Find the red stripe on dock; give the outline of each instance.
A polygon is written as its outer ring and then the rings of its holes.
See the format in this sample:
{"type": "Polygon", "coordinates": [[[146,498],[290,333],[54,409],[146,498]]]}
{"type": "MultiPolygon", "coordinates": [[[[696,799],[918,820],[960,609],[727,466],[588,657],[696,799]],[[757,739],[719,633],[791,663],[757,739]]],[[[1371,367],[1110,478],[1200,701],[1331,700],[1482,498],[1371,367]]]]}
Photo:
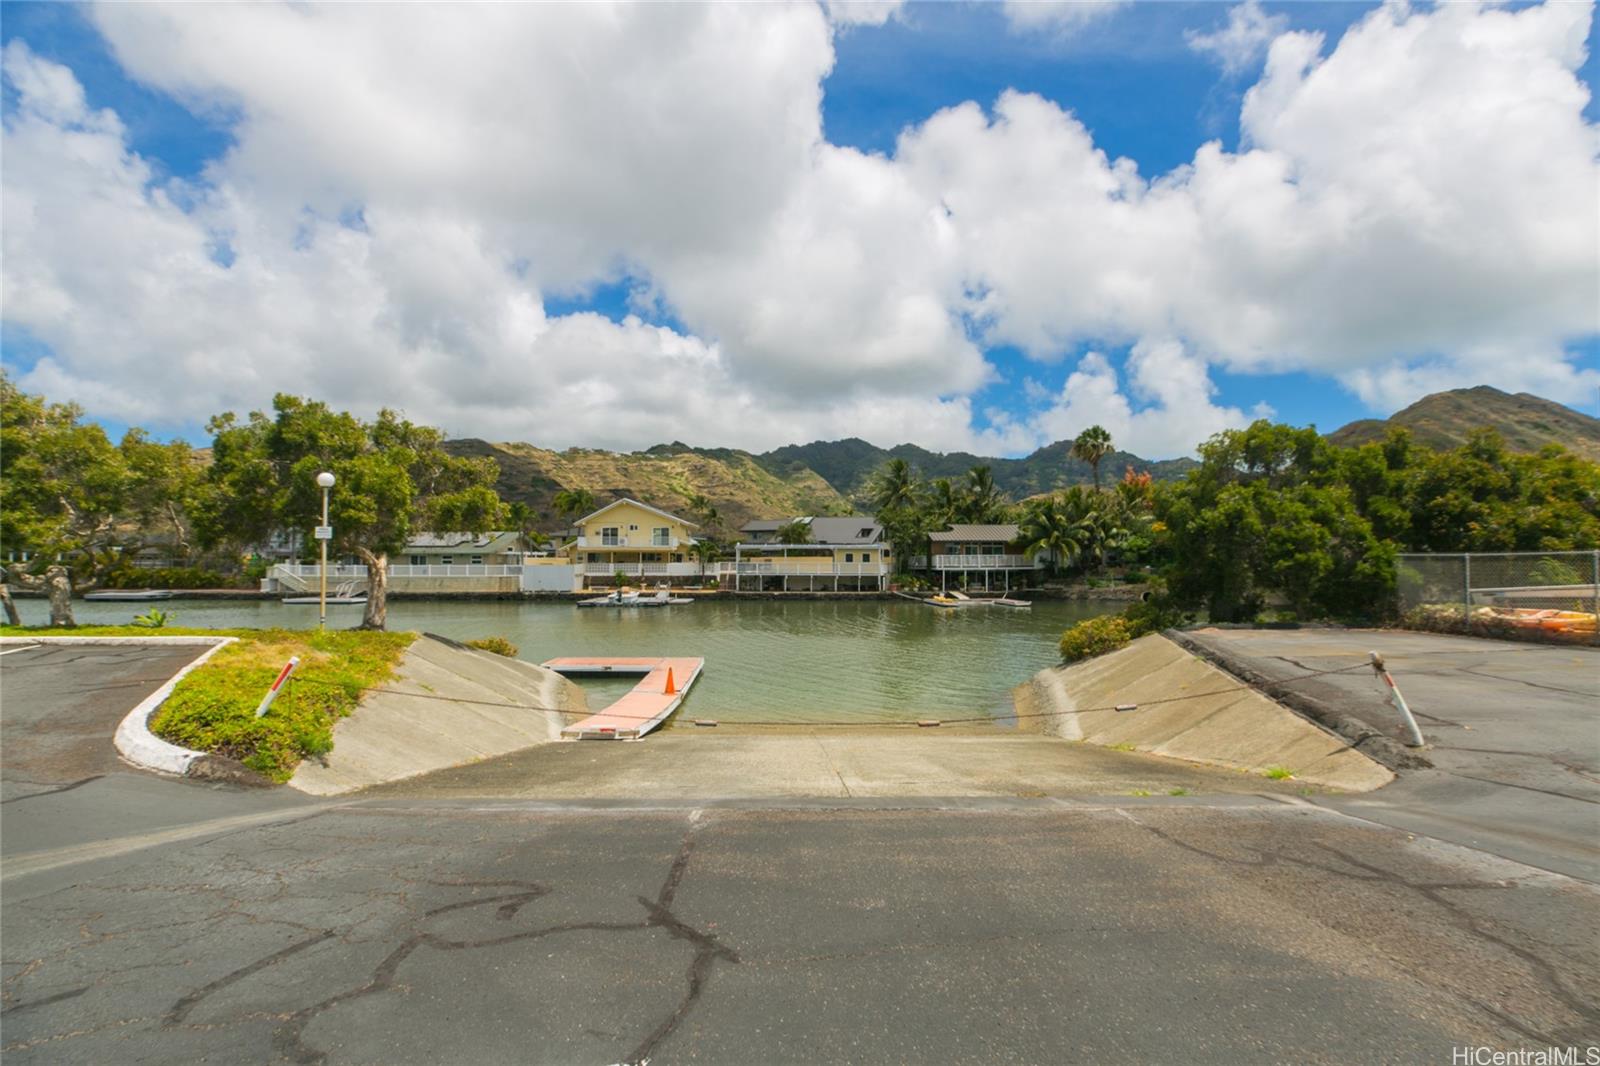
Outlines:
{"type": "Polygon", "coordinates": [[[644,674],[634,689],[601,711],[562,730],[564,737],[579,739],[585,736],[602,736],[620,739],[638,739],[661,724],[680,704],[704,665],[704,658],[584,657],[567,657],[545,661],[544,667],[563,674],[644,674]],[[669,695],[665,690],[669,670],[673,673],[676,691],[669,695]]]}

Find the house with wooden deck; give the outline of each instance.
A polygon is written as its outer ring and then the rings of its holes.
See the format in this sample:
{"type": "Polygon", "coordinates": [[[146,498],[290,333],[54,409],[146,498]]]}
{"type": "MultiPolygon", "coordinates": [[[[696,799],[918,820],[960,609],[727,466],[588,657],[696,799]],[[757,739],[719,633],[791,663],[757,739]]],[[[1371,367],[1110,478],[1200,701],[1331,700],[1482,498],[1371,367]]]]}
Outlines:
{"type": "Polygon", "coordinates": [[[1018,525],[1008,524],[957,524],[929,534],[929,556],[912,561],[915,569],[926,569],[944,590],[949,587],[978,587],[986,591],[999,590],[1006,591],[1026,584],[1033,573],[1044,566],[1044,558],[1030,558],[1023,547],[1018,525]]]}
{"type": "Polygon", "coordinates": [[[741,528],[741,540],[735,547],[735,558],[717,563],[719,585],[739,591],[881,591],[887,588],[893,569],[892,551],[879,524],[863,516],[824,517],[802,516],[794,518],[754,520],[741,528]],[[808,527],[810,539],[803,543],[783,543],[776,538],[777,532],[797,523],[808,527]]]}
{"type": "Polygon", "coordinates": [[[576,589],[610,586],[620,582],[655,582],[700,576],[700,565],[693,554],[695,523],[631,498],[621,498],[577,520],[578,533],[562,550],[573,564],[576,589]]]}

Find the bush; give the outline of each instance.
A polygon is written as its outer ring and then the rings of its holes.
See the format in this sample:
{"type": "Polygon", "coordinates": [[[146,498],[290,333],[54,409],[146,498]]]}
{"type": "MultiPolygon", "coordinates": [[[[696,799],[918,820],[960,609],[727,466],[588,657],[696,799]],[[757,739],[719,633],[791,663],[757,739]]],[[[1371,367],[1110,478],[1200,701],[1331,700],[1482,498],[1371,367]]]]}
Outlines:
{"type": "Polygon", "coordinates": [[[1064,632],[1059,644],[1063,661],[1072,662],[1100,655],[1126,646],[1133,638],[1127,621],[1120,615],[1105,615],[1080,622],[1064,632]]]}
{"type": "Polygon", "coordinates": [[[196,567],[145,568],[130,567],[110,573],[104,581],[105,587],[117,589],[200,589],[233,587],[239,584],[238,579],[225,577],[218,572],[196,567]]]}
{"type": "Polygon", "coordinates": [[[152,608],[145,614],[136,616],[132,621],[131,625],[142,628],[158,629],[164,627],[175,618],[175,612],[166,611],[159,608],[152,608]]]}
{"type": "Polygon", "coordinates": [[[519,648],[503,637],[496,636],[469,640],[465,642],[467,646],[509,658],[516,658],[519,648]]]}

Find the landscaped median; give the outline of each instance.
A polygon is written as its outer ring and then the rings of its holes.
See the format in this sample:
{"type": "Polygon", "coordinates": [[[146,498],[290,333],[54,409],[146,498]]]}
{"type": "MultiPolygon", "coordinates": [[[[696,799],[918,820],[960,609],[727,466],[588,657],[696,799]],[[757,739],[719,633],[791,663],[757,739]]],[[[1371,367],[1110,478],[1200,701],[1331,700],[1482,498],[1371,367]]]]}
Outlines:
{"type": "Polygon", "coordinates": [[[182,679],[149,720],[150,732],[174,745],[234,760],[275,782],[287,781],[303,758],[323,756],[332,748],[334,723],[354,710],[364,692],[388,681],[417,634],[357,631],[148,628],[125,626],[82,626],[66,632],[58,628],[0,626],[0,636],[64,638],[236,637],[182,679]],[[255,718],[256,708],[290,657],[301,659],[292,680],[279,694],[266,717],[255,718]]]}

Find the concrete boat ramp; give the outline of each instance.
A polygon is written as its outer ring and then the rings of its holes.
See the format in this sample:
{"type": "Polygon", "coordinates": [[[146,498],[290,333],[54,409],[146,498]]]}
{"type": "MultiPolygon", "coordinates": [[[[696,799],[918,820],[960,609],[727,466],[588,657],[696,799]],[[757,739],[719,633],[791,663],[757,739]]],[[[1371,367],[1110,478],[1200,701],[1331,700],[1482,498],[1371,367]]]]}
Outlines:
{"type": "Polygon", "coordinates": [[[643,675],[638,684],[628,693],[601,711],[561,730],[564,739],[637,740],[656,728],[676,710],[703,668],[705,659],[696,657],[659,658],[595,657],[567,657],[548,660],[541,664],[543,668],[564,676],[625,675],[643,675]]]}

